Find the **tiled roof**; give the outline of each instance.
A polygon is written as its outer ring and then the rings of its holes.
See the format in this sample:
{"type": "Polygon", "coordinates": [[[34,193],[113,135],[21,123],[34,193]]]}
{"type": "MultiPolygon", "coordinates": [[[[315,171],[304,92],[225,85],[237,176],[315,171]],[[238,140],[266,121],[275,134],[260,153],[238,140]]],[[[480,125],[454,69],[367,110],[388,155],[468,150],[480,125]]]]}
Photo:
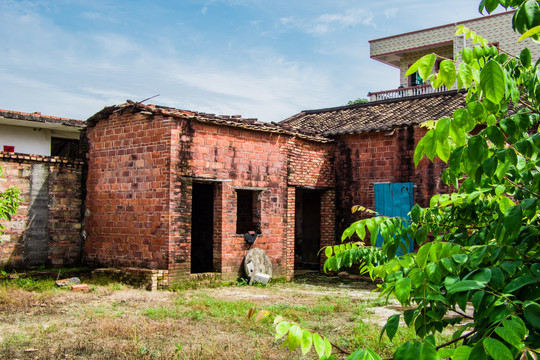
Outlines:
{"type": "Polygon", "coordinates": [[[216,125],[225,126],[236,127],[250,130],[284,134],[319,142],[329,142],[333,140],[315,133],[306,134],[300,130],[295,130],[288,126],[284,126],[279,123],[269,123],[258,121],[257,119],[243,118],[239,115],[235,115],[231,116],[210,114],[184,110],[155,105],[148,105],[128,100],[123,104],[106,107],[99,112],[95,114],[87,120],[88,126],[92,126],[100,120],[105,119],[114,113],[126,111],[135,113],[136,112],[149,115],[156,114],[178,118],[183,118],[205,123],[211,123],[216,125]]]}
{"type": "Polygon", "coordinates": [[[0,109],[0,117],[19,120],[32,121],[43,123],[58,124],[69,126],[80,127],[85,127],[85,121],[51,116],[43,115],[39,112],[29,113],[6,110],[0,109]]]}
{"type": "Polygon", "coordinates": [[[332,136],[342,134],[362,133],[388,130],[393,128],[416,124],[429,120],[436,120],[451,115],[455,109],[465,106],[466,93],[453,91],[403,98],[346,106],[316,110],[306,110],[279,123],[293,130],[325,136],[332,136]]]}

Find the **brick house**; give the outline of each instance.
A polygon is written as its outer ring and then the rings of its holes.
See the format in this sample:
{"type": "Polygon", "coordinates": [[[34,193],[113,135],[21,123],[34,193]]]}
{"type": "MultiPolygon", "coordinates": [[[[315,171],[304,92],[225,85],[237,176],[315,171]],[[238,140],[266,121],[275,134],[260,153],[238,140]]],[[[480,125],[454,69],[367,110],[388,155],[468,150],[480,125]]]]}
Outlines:
{"type": "Polygon", "coordinates": [[[291,278],[294,272],[295,246],[304,250],[300,262],[319,265],[318,248],[334,241],[334,194],[333,147],[331,140],[325,137],[288,130],[281,126],[237,117],[225,117],[129,102],[122,105],[105,108],[87,120],[87,134],[89,143],[88,166],[85,259],[88,264],[104,267],[138,267],[167,270],[170,280],[183,279],[201,273],[215,272],[226,278],[234,278],[240,273],[243,259],[250,246],[243,238],[251,230],[258,234],[254,246],[264,249],[269,255],[274,267],[274,276],[291,278]],[[293,225],[295,213],[303,217],[305,227],[293,225]],[[295,231],[298,238],[303,238],[304,244],[295,243],[295,231]]]}
{"type": "Polygon", "coordinates": [[[47,116],[36,113],[26,113],[4,110],[0,110],[0,163],[5,177],[0,178],[0,192],[15,184],[21,192],[22,203],[16,216],[7,224],[8,230],[0,235],[0,267],[34,267],[45,266],[66,267],[79,265],[82,253],[82,222],[84,189],[83,182],[84,162],[80,155],[79,144],[80,135],[86,126],[84,121],[47,116]]]}
{"type": "Polygon", "coordinates": [[[416,170],[413,161],[414,149],[427,130],[417,125],[429,119],[435,120],[451,114],[455,109],[465,105],[465,93],[454,91],[443,92],[325,109],[304,111],[285,120],[281,124],[286,125],[297,131],[316,133],[334,140],[336,183],[336,220],[339,233],[359,216],[351,214],[351,206],[361,205],[390,216],[407,214],[414,203],[427,206],[432,195],[446,191],[446,186],[440,181],[440,175],[444,169],[444,164],[439,161],[431,162],[426,159],[422,160],[416,170]],[[406,190],[412,194],[406,204],[386,202],[389,207],[404,207],[401,213],[389,213],[387,209],[379,208],[379,197],[383,199],[392,184],[407,186],[406,190]]]}

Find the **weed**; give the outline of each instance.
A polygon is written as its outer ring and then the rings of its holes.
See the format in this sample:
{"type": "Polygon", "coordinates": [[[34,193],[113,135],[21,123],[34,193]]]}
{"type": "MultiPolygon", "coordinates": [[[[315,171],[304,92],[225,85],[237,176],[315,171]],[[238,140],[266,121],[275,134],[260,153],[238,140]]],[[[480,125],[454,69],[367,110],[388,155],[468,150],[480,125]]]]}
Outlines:
{"type": "Polygon", "coordinates": [[[170,318],[177,319],[181,317],[181,315],[177,309],[175,308],[170,308],[163,306],[157,306],[159,307],[151,308],[147,308],[141,311],[141,314],[148,317],[152,319],[161,319],[170,318]]]}
{"type": "Polygon", "coordinates": [[[110,289],[114,291],[119,291],[123,289],[123,285],[119,283],[114,283],[109,285],[110,289]]]}

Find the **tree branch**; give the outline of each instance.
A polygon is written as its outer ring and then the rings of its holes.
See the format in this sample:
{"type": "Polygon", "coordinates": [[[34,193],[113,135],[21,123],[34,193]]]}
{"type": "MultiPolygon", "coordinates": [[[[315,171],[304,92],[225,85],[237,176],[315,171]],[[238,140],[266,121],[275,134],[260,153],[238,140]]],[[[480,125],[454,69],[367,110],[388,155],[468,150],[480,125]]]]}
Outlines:
{"type": "Polygon", "coordinates": [[[540,197],[540,194],[538,194],[516,183],[511,180],[507,177],[506,176],[503,178],[517,188],[521,189],[522,190],[526,191],[531,194],[537,197],[540,197]]]}
{"type": "Polygon", "coordinates": [[[446,343],[440,345],[436,347],[437,350],[455,343],[461,340],[463,340],[467,338],[476,333],[476,330],[474,330],[462,336],[461,336],[446,343]]]}

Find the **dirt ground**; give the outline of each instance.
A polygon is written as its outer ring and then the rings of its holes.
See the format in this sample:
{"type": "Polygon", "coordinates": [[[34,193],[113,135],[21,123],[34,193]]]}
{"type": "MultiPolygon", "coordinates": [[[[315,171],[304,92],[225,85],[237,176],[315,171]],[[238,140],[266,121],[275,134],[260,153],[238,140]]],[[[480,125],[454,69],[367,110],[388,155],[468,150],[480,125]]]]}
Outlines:
{"type": "MultiPolygon", "coordinates": [[[[13,286],[0,287],[0,359],[294,359],[301,358],[300,351],[291,352],[280,347],[283,339],[276,341],[271,317],[258,322],[246,318],[247,310],[252,306],[268,309],[327,336],[342,348],[351,351],[372,341],[381,353],[390,353],[393,343],[378,342],[379,332],[388,317],[401,310],[394,302],[385,307],[372,290],[376,287],[370,283],[333,277],[326,277],[313,273],[307,273],[290,283],[271,283],[267,286],[232,285],[213,288],[201,288],[176,291],[147,291],[112,282],[105,284],[88,282],[92,291],[80,292],[53,288],[42,291],[33,291],[13,286]]],[[[317,358],[312,351],[305,359],[317,358]]]]}

